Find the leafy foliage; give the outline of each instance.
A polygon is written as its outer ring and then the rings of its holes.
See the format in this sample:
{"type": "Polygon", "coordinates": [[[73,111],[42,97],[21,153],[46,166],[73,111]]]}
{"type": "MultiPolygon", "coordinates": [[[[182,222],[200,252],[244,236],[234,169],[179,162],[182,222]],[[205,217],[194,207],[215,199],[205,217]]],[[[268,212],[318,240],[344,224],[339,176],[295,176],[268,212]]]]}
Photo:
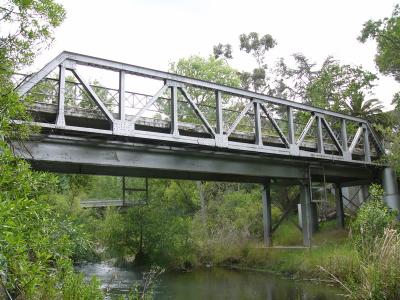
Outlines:
{"type": "Polygon", "coordinates": [[[52,0],[43,1],[37,0],[26,0],[22,1],[16,0],[9,0],[1,4],[0,11],[0,18],[1,22],[0,33],[0,61],[12,64],[17,67],[26,64],[32,63],[39,50],[48,45],[49,41],[52,41],[54,28],[60,25],[66,16],[64,8],[59,4],[52,0]]]}
{"type": "Polygon", "coordinates": [[[369,192],[371,200],[363,204],[357,213],[357,217],[352,224],[352,236],[356,247],[362,256],[370,248],[376,238],[380,237],[383,235],[385,228],[390,226],[395,218],[395,214],[391,212],[383,202],[383,190],[381,186],[374,184],[370,186],[369,192]]]}
{"type": "Polygon", "coordinates": [[[398,81],[400,81],[400,56],[399,52],[400,48],[400,6],[396,4],[391,16],[377,21],[370,20],[365,23],[358,39],[363,43],[370,39],[375,40],[377,44],[377,52],[375,60],[380,72],[387,75],[392,75],[398,81]]]}

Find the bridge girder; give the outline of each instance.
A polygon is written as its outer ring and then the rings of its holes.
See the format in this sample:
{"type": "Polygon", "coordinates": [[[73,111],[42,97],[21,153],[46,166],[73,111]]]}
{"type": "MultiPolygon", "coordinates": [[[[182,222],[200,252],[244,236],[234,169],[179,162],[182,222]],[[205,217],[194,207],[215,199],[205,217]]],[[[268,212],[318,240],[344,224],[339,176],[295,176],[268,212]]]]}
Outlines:
{"type": "Polygon", "coordinates": [[[325,176],[327,181],[341,183],[357,180],[373,181],[376,177],[380,168],[376,166],[369,165],[329,163],[299,160],[267,156],[195,149],[178,147],[149,145],[136,143],[77,137],[71,137],[59,135],[42,135],[31,139],[23,144],[17,143],[13,145],[16,154],[32,163],[33,169],[66,173],[73,173],[160,178],[226,181],[264,183],[266,178],[287,179],[295,181],[306,180],[311,169],[311,176],[317,180],[325,176]]]}

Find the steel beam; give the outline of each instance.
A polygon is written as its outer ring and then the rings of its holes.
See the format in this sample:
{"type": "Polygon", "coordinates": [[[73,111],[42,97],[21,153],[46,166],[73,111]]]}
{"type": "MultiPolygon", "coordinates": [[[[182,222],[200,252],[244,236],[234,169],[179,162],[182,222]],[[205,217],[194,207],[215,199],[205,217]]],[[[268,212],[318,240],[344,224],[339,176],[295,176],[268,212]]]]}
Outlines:
{"type": "Polygon", "coordinates": [[[209,123],[206,118],[200,110],[196,104],[193,100],[189,95],[184,87],[180,87],[180,89],[183,95],[190,105],[196,114],[198,116],[205,126],[207,130],[211,135],[213,137],[215,137],[215,133],[212,127],[209,123]]]}
{"type": "Polygon", "coordinates": [[[270,183],[270,179],[266,179],[265,183],[263,185],[262,190],[263,212],[263,219],[264,239],[264,243],[266,247],[271,247],[272,245],[272,223],[271,206],[271,202],[270,183]]]}
{"type": "Polygon", "coordinates": [[[216,103],[216,134],[222,135],[224,130],[223,123],[223,107],[222,103],[221,92],[220,91],[216,91],[215,93],[216,103]]]}
{"type": "Polygon", "coordinates": [[[335,187],[336,211],[337,227],[340,228],[344,228],[345,226],[344,212],[343,203],[342,187],[340,185],[336,184],[335,187]]]}
{"type": "Polygon", "coordinates": [[[383,169],[382,174],[382,183],[384,191],[384,200],[388,207],[392,209],[394,209],[400,212],[400,198],[398,185],[396,175],[393,169],[388,167],[387,167],[383,169]]]}
{"type": "Polygon", "coordinates": [[[317,151],[320,153],[325,153],[324,148],[324,144],[322,126],[323,126],[322,122],[322,118],[321,116],[317,116],[316,118],[317,128],[317,151]]]}
{"type": "Polygon", "coordinates": [[[312,236],[313,232],[312,217],[313,215],[311,205],[311,188],[307,180],[307,183],[302,183],[300,186],[301,216],[302,224],[301,224],[303,235],[303,243],[305,247],[311,247],[312,236]]]}
{"type": "Polygon", "coordinates": [[[94,91],[92,87],[87,83],[76,69],[71,69],[72,72],[83,87],[93,100],[97,106],[107,118],[111,123],[112,123],[114,119],[113,115],[112,115],[104,104],[94,91]]]}
{"type": "Polygon", "coordinates": [[[262,134],[261,116],[260,113],[260,105],[258,102],[254,102],[254,118],[255,124],[254,122],[255,134],[255,144],[258,145],[263,145],[262,134]]]}
{"type": "Polygon", "coordinates": [[[364,160],[369,163],[370,161],[371,163],[370,143],[369,140],[369,130],[367,126],[363,126],[364,142],[364,160]]]}
{"type": "Polygon", "coordinates": [[[58,108],[57,112],[56,125],[59,127],[63,127],[66,125],[65,120],[65,113],[64,115],[65,107],[65,66],[60,64],[59,69],[59,81],[58,102],[58,108]]]}
{"type": "Polygon", "coordinates": [[[124,71],[120,71],[119,74],[119,103],[118,101],[119,109],[119,118],[121,121],[125,121],[125,73],[124,71]]]}
{"type": "MultiPolygon", "coordinates": [[[[260,103],[260,105],[262,109],[266,115],[268,119],[271,123],[274,128],[278,134],[280,138],[286,147],[288,148],[290,147],[289,144],[290,144],[286,137],[279,126],[264,105],[260,103]]],[[[294,140],[294,137],[293,138],[294,140]]]]}
{"type": "Polygon", "coordinates": [[[170,116],[171,124],[171,134],[174,136],[178,136],[179,134],[178,114],[178,111],[177,86],[172,86],[170,87],[171,91],[171,112],[170,116]]]}
{"type": "MultiPolygon", "coordinates": [[[[308,162],[297,160],[246,154],[202,150],[177,147],[149,145],[137,143],[112,141],[54,135],[40,136],[25,142],[23,147],[18,143],[13,144],[17,155],[31,161],[36,169],[61,172],[72,172],[105,175],[174,178],[209,180],[257,182],[264,183],[265,178],[273,178],[302,179],[307,178],[308,162]]],[[[332,182],[341,181],[346,182],[362,178],[370,181],[375,175],[374,169],[361,168],[356,165],[327,164],[323,166],[326,177],[332,182]]],[[[316,173],[311,176],[321,176],[316,173]]]]}

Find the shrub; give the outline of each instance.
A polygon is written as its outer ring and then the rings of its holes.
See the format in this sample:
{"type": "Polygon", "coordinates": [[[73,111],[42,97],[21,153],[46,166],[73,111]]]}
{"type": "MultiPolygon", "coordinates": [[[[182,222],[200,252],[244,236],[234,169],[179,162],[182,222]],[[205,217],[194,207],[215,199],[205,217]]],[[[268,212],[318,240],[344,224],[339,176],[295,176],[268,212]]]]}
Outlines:
{"type": "Polygon", "coordinates": [[[352,238],[357,249],[360,253],[363,256],[369,252],[369,248],[373,245],[375,239],[382,236],[385,228],[393,226],[396,214],[388,209],[382,200],[383,194],[383,190],[381,186],[374,184],[369,188],[371,200],[363,204],[359,210],[356,218],[351,225],[352,238]]]}

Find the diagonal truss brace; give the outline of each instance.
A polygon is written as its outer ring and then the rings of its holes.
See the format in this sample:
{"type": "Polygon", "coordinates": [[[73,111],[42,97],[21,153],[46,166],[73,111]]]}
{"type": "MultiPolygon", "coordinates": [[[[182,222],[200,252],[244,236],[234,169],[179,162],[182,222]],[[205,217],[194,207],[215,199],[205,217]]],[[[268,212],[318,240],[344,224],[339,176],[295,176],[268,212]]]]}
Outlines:
{"type": "Polygon", "coordinates": [[[199,117],[206,127],[208,131],[212,136],[213,137],[215,137],[216,134],[212,127],[207,120],[196,104],[187,92],[185,87],[183,86],[179,87],[179,88],[185,98],[189,103],[195,112],[198,117],[199,117]]]}
{"type": "Polygon", "coordinates": [[[106,116],[110,122],[114,122],[114,118],[113,116],[109,111],[104,104],[97,95],[92,88],[83,78],[76,69],[70,69],[79,82],[83,86],[85,90],[91,97],[99,108],[106,116]]]}
{"type": "Polygon", "coordinates": [[[286,137],[282,131],[279,126],[273,118],[270,113],[264,105],[260,103],[261,108],[264,112],[274,128],[276,130],[282,141],[288,149],[290,147],[289,144],[289,142],[286,137]]]}
{"type": "Polygon", "coordinates": [[[349,148],[349,152],[352,153],[353,153],[355,148],[359,141],[363,132],[363,128],[364,127],[360,126],[357,131],[355,135],[349,148]]]}
{"type": "Polygon", "coordinates": [[[134,125],[137,121],[142,115],[145,110],[149,109],[160,96],[163,95],[166,90],[169,86],[166,82],[155,95],[147,102],[145,106],[142,107],[139,111],[133,118],[131,122],[132,122],[134,125]]]}
{"type": "Polygon", "coordinates": [[[234,122],[228,130],[226,134],[227,137],[229,137],[233,132],[236,128],[237,126],[245,115],[254,104],[254,99],[252,99],[249,102],[241,112],[234,122]]]}
{"type": "Polygon", "coordinates": [[[343,155],[343,149],[340,143],[336,137],[332,129],[329,124],[323,116],[321,119],[323,125],[326,129],[328,133],[328,134],[334,143],[340,154],[341,155],[343,155]]]}
{"type": "Polygon", "coordinates": [[[309,119],[299,138],[297,142],[295,143],[299,146],[300,146],[306,136],[312,125],[312,124],[316,118],[315,114],[314,116],[313,114],[309,119]]]}

